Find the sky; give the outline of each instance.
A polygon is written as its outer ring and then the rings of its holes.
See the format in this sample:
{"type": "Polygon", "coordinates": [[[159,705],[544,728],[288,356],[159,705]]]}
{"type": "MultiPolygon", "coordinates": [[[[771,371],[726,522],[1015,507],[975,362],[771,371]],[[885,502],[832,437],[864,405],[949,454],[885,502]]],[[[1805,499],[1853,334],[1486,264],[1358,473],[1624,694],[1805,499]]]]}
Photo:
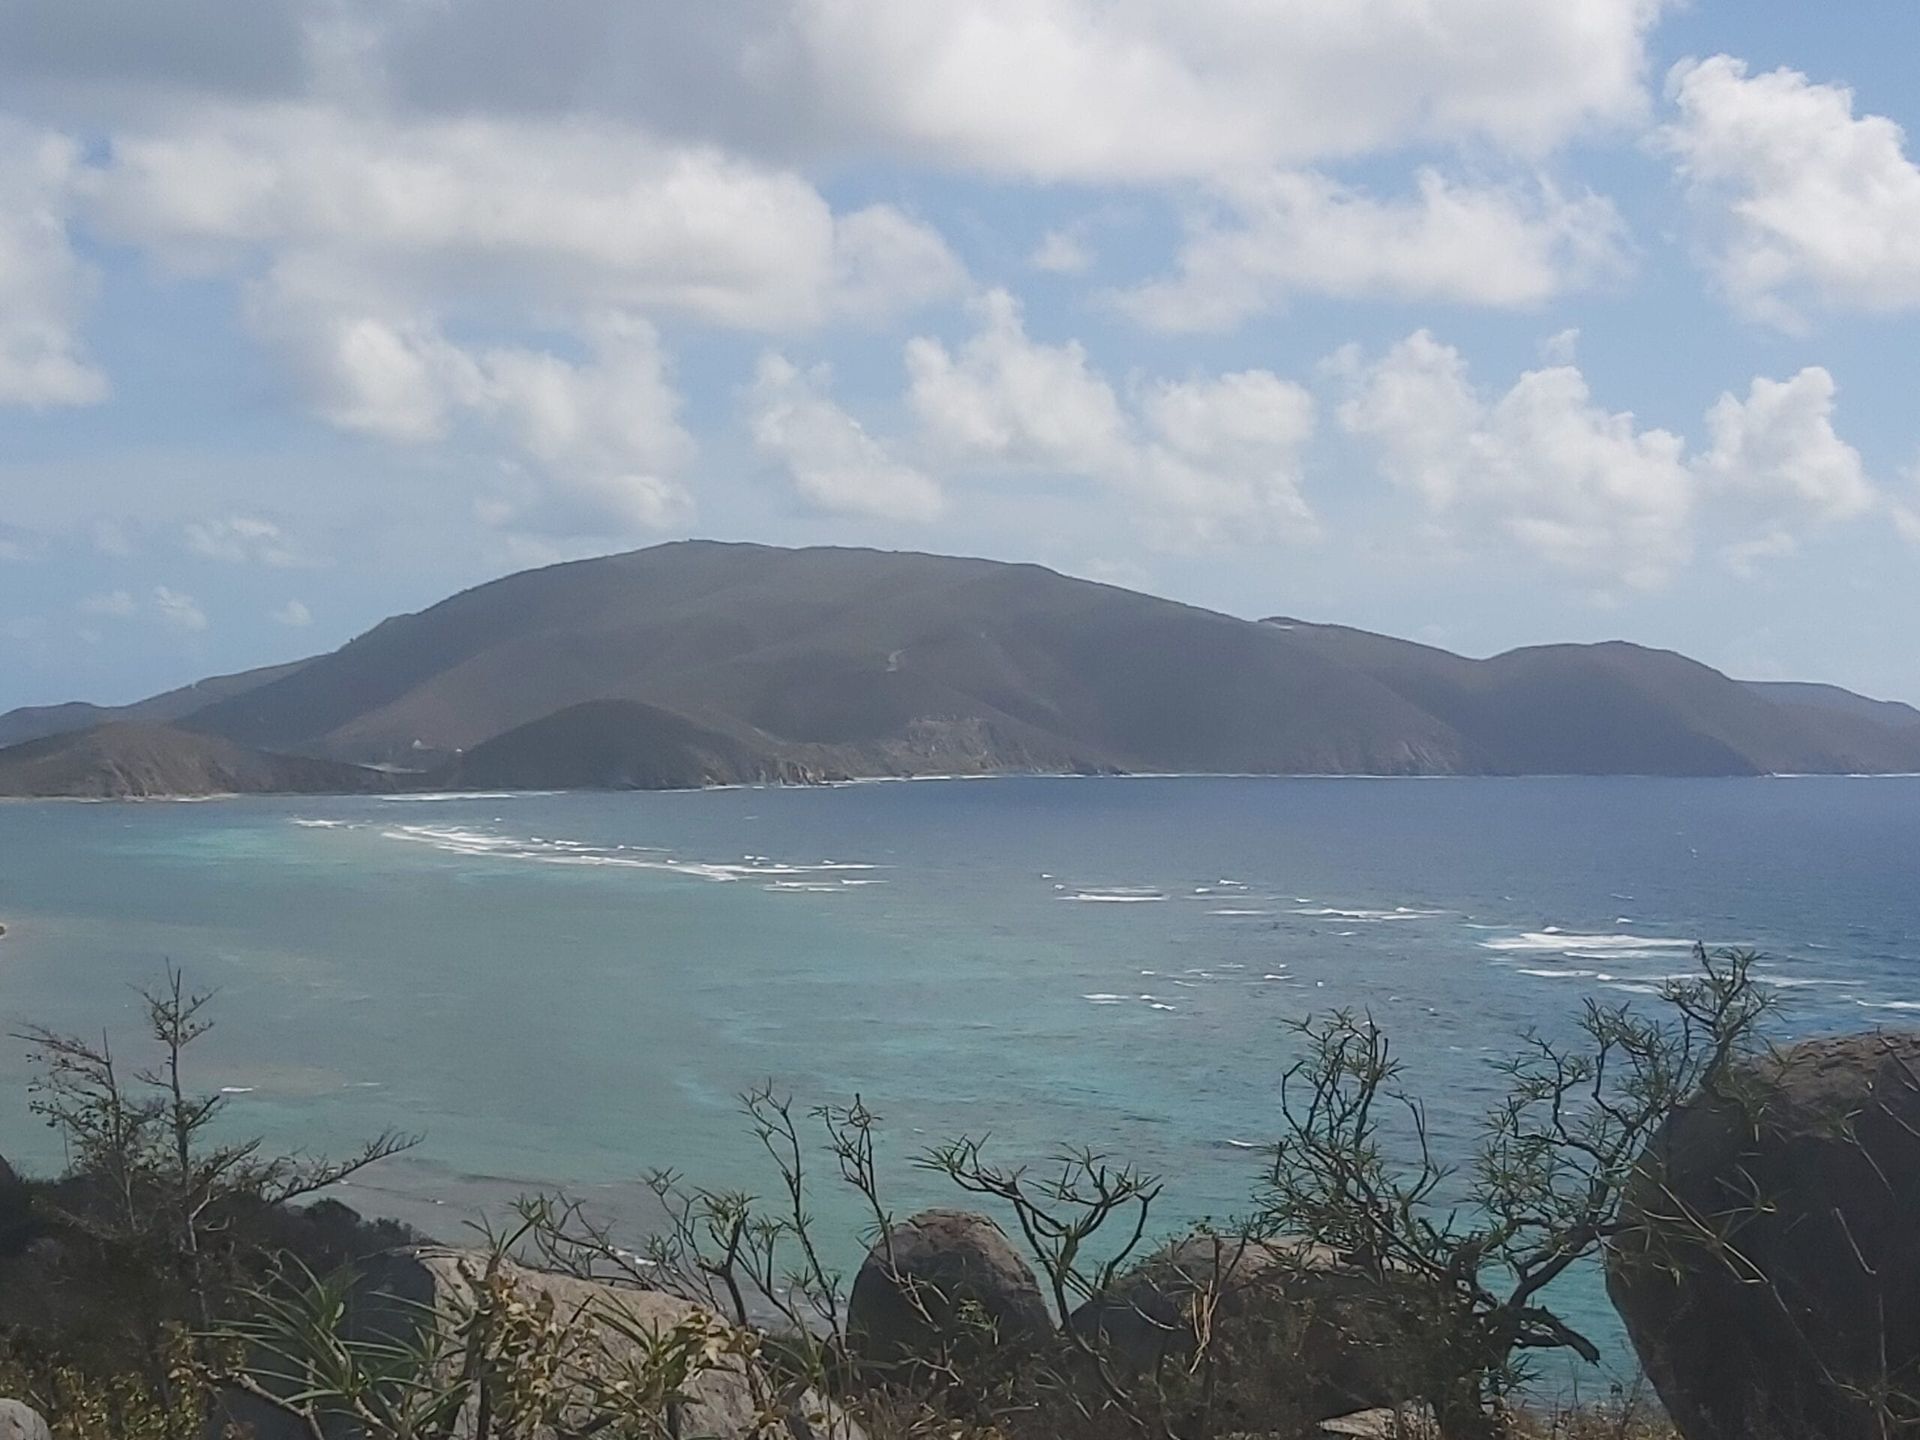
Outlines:
{"type": "Polygon", "coordinates": [[[1033,562],[1251,617],[1278,614],[1358,625],[1482,655],[1525,644],[1618,638],[1680,650],[1742,677],[1815,679],[1920,702],[1920,86],[1920,4],[1896,0],[996,0],[9,0],[0,7],[0,704],[124,701],[202,676],[329,650],[389,616],[518,568],[690,537],[954,552],[1033,562]]]}

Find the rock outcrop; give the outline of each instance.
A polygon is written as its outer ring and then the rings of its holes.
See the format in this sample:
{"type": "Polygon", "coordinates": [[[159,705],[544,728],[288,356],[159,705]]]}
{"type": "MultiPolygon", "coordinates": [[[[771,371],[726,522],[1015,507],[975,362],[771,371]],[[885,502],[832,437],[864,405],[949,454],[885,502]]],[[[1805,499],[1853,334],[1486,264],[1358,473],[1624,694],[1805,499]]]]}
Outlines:
{"type": "Polygon", "coordinates": [[[1648,1148],[1622,1214],[1630,1225],[1609,1256],[1609,1290],[1662,1401],[1688,1440],[1865,1440],[1887,1434],[1880,1405],[1890,1402],[1910,1425],[1920,1385],[1920,1035],[1875,1033],[1803,1042],[1775,1057],[1741,1066],[1675,1112],[1648,1148]]]}
{"type": "Polygon", "coordinates": [[[40,1414],[22,1402],[12,1399],[0,1399],[0,1440],[52,1440],[48,1424],[40,1414]]]}
{"type": "Polygon", "coordinates": [[[947,1355],[979,1355],[996,1345],[1010,1351],[1040,1342],[1053,1331],[1050,1314],[1032,1270],[990,1218],[967,1212],[938,1209],[920,1212],[877,1240],[858,1273],[849,1300],[847,1320],[850,1343],[861,1362],[882,1371],[932,1362],[947,1355]]]}
{"type": "Polygon", "coordinates": [[[1186,1362],[1204,1332],[1219,1364],[1238,1377],[1230,1389],[1269,1397],[1274,1405],[1316,1420],[1409,1399],[1409,1347],[1417,1335],[1417,1315],[1401,1287],[1345,1262],[1329,1248],[1300,1241],[1261,1241],[1203,1233],[1168,1246],[1121,1277],[1110,1290],[1089,1300],[1071,1318],[1074,1331],[1099,1346],[1121,1370],[1144,1371],[1169,1360],[1186,1362]]]}
{"type": "MultiPolygon", "coordinates": [[[[783,1389],[749,1357],[722,1352],[685,1380],[674,1420],[674,1433],[719,1440],[864,1440],[856,1423],[814,1392],[783,1389]],[[769,1412],[777,1429],[766,1429],[769,1412]]],[[[558,1323],[579,1322],[593,1331],[588,1364],[605,1366],[607,1379],[617,1379],[642,1357],[642,1337],[658,1337],[686,1323],[702,1321],[724,1328],[693,1303],[665,1293],[616,1286],[509,1265],[505,1270],[518,1296],[532,1306],[548,1300],[558,1323]]],[[[426,1314],[453,1318],[469,1312],[487,1257],[436,1247],[417,1247],[380,1256],[364,1266],[344,1324],[348,1334],[362,1339],[411,1341],[426,1314]]],[[[227,1417],[254,1425],[257,1440],[309,1440],[309,1432],[270,1407],[235,1396],[227,1417]]],[[[568,1433],[595,1433],[605,1419],[585,1408],[571,1419],[568,1433]]],[[[456,1436],[472,1433],[469,1420],[456,1436]]],[[[556,1440],[545,1433],[528,1440],[556,1440]]]]}

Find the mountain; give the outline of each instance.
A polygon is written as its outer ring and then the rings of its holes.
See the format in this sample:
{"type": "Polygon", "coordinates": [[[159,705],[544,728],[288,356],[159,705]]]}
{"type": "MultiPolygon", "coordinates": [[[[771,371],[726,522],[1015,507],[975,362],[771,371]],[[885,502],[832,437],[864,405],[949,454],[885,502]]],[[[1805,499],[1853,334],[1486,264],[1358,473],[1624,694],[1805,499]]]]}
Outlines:
{"type": "Polygon", "coordinates": [[[1832,685],[1801,682],[1766,681],[1748,681],[1746,686],[1775,703],[1855,716],[1897,729],[1920,729],[1920,709],[1900,702],[1871,699],[1832,685]]]}
{"type": "Polygon", "coordinates": [[[755,745],[693,724],[670,712],[634,701],[602,700],[578,704],[485,741],[434,776],[433,784],[454,789],[678,789],[758,783],[810,783],[838,777],[814,770],[776,745],[755,745]]]}
{"type": "Polygon", "coordinates": [[[118,722],[168,725],[222,698],[275,681],[298,670],[307,661],[298,661],[239,673],[208,678],[129,705],[101,706],[83,702],[21,708],[0,715],[0,748],[47,736],[70,733],[118,722]]]}
{"type": "Polygon", "coordinates": [[[1881,773],[1910,771],[1920,755],[1920,722],[1920,713],[1900,704],[1870,700],[1831,686],[1776,686],[1737,681],[1677,653],[1617,642],[1523,648],[1482,660],[1358,630],[1278,618],[1264,622],[1324,657],[1369,675],[1450,726],[1467,741],[1466,770],[1493,773],[1640,774],[1881,773]]]}
{"type": "Polygon", "coordinates": [[[1302,653],[1273,631],[1235,618],[1021,565],[914,554],[686,542],[522,573],[470,590],[421,613],[392,618],[328,657],[195,713],[187,724],[258,748],[418,766],[589,700],[635,700],[745,744],[849,775],[1006,770],[1359,771],[1406,773],[1459,768],[1458,737],[1370,679],[1302,653]]]}
{"type": "Polygon", "coordinates": [[[331,655],[207,683],[176,726],[254,750],[405,768],[423,783],[480,788],[644,787],[874,775],[1063,771],[1439,774],[1625,773],[1687,775],[1920,770],[1920,712],[1825,687],[1745,684],[1676,653],[1621,643],[1532,647],[1480,660],[1352,628],[1286,619],[1248,621],[1024,565],[906,553],[684,542],[515,574],[383,623],[331,655]]]}
{"type": "Polygon", "coordinates": [[[0,750],[0,797],[129,798],[259,793],[364,793],[394,790],[394,778],[381,772],[328,760],[264,754],[212,736],[152,725],[111,723],[84,731],[42,737],[0,750]]]}

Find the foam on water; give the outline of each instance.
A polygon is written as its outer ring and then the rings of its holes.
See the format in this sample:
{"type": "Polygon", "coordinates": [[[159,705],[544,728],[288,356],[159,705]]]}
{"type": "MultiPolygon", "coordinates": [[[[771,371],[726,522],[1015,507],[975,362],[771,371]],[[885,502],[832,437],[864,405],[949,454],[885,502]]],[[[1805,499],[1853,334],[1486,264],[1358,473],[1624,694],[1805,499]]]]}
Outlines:
{"type": "Polygon", "coordinates": [[[1569,954],[1597,953],[1646,955],[1659,950],[1690,949],[1695,942],[1687,939],[1625,935],[1595,935],[1568,933],[1550,927],[1546,930],[1480,941],[1481,948],[1499,952],[1557,952],[1569,954]]]}

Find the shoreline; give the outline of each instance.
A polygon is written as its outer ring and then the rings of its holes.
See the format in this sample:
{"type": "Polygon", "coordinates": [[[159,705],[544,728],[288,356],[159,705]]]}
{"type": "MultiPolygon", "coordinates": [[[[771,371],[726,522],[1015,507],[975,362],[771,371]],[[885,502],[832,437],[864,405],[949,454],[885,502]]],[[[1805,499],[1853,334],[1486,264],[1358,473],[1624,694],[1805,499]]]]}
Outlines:
{"type": "Polygon", "coordinates": [[[259,801],[364,799],[387,803],[427,803],[490,799],[502,800],[571,795],[629,795],[756,791],[815,791],[884,784],[1048,780],[1089,781],[1185,780],[1406,782],[1626,780],[1692,782],[1724,781],[1865,780],[1920,780],[1920,771],[1858,772],[1782,772],[1751,774],[1671,774],[1632,772],[1546,772],[1515,774],[1488,772],[1415,773],[1151,771],[1087,773],[1075,771],[1009,770],[988,772],[855,776],[809,783],[772,781],[691,786],[546,788],[371,793],[356,791],[263,791],[104,796],[72,795],[0,795],[0,805],[57,803],[91,805],[192,804],[259,801]]]}

